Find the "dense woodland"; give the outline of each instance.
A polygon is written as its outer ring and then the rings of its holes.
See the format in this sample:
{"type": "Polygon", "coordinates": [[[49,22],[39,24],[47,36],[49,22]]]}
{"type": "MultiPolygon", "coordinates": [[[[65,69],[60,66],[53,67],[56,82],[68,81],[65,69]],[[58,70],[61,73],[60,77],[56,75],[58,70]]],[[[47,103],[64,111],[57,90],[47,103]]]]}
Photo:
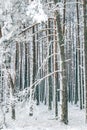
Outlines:
{"type": "Polygon", "coordinates": [[[69,121],[68,116],[68,104],[70,103],[79,107],[80,110],[85,109],[85,120],[87,124],[87,0],[21,0],[10,0],[4,1],[6,0],[0,0],[0,108],[2,111],[4,118],[4,124],[5,122],[5,116],[7,112],[11,112],[11,116],[13,120],[16,120],[16,113],[15,109],[20,102],[22,103],[29,102],[29,111],[28,115],[33,117],[34,104],[39,105],[42,103],[48,107],[48,111],[53,110],[54,114],[55,120],[60,119],[63,123],[68,124],[69,121]]]}

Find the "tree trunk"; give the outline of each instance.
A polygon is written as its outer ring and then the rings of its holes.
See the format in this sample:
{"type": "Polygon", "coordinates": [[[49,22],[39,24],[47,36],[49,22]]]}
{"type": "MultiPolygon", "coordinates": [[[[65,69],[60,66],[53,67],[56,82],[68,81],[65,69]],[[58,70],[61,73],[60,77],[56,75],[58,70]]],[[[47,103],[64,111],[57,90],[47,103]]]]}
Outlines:
{"type": "Polygon", "coordinates": [[[20,72],[19,70],[20,76],[20,81],[19,85],[20,85],[19,89],[22,90],[23,88],[23,86],[22,77],[23,79],[22,74],[23,69],[22,68],[22,64],[23,52],[23,45],[24,44],[20,43],[20,65],[19,63],[20,67],[20,72]]]}
{"type": "Polygon", "coordinates": [[[25,77],[24,84],[24,88],[28,87],[27,83],[28,85],[28,71],[27,73],[28,69],[28,66],[27,68],[28,64],[28,46],[26,42],[25,43],[25,75],[24,79],[25,77]]]}
{"type": "MultiPolygon", "coordinates": [[[[64,40],[63,36],[64,36],[62,32],[61,23],[59,11],[58,13],[57,11],[55,12],[57,21],[58,34],[59,40],[60,49],[62,64],[61,63],[62,67],[62,73],[61,71],[62,75],[62,86],[63,84],[62,89],[62,110],[61,121],[65,123],[66,125],[68,122],[68,110],[67,95],[67,88],[66,73],[66,67],[65,60],[64,45],[64,40]]],[[[56,4],[59,2],[56,0],[54,0],[55,4],[56,4]]]]}
{"type": "MultiPolygon", "coordinates": [[[[37,32],[36,39],[37,39],[36,46],[36,70],[38,70],[39,66],[39,45],[38,38],[38,34],[37,32]]],[[[40,94],[39,89],[39,85],[37,85],[36,88],[36,99],[37,103],[35,104],[39,105],[40,103],[39,96],[40,94]]],[[[36,25],[36,31],[38,31],[38,25],[36,25]]],[[[37,77],[38,79],[38,76],[37,77]]]]}
{"type": "MultiPolygon", "coordinates": [[[[51,110],[52,108],[52,76],[50,76],[46,79],[48,79],[48,86],[47,84],[48,90],[48,109],[51,110]]],[[[51,54],[51,44],[49,47],[49,45],[51,41],[51,37],[49,35],[51,34],[50,29],[47,31],[48,38],[47,42],[48,40],[48,53],[47,51],[48,55],[49,57],[51,54]]],[[[48,67],[47,65],[48,69],[48,74],[51,73],[51,58],[52,57],[48,58],[48,67]]],[[[48,24],[47,28],[50,28],[51,24],[50,26],[51,23],[49,18],[48,20],[48,24]]]]}
{"type": "Polygon", "coordinates": [[[15,62],[15,69],[16,75],[15,79],[16,77],[15,81],[15,85],[18,90],[19,82],[19,45],[17,41],[16,43],[16,49],[15,62]]]}
{"type": "MultiPolygon", "coordinates": [[[[79,94],[80,100],[80,109],[82,109],[82,97],[81,84],[81,71],[80,64],[81,66],[80,62],[81,64],[80,55],[80,39],[79,32],[80,34],[79,21],[80,23],[79,18],[79,9],[78,0],[77,1],[76,5],[77,11],[77,53],[78,67],[78,82],[79,88],[79,92],[80,96],[79,94]]],[[[77,87],[78,87],[78,86],[77,85],[77,87]]]]}
{"type": "Polygon", "coordinates": [[[57,83],[58,79],[58,74],[59,73],[55,72],[56,71],[58,70],[57,63],[57,37],[56,24],[56,20],[54,16],[54,30],[55,28],[54,33],[54,50],[53,48],[54,53],[54,102],[55,107],[54,105],[55,109],[55,117],[59,118],[58,117],[58,91],[57,93],[58,85],[58,81],[57,83]]]}
{"type": "MultiPolygon", "coordinates": [[[[32,83],[36,82],[35,81],[36,75],[36,53],[35,40],[35,33],[34,35],[35,31],[35,26],[32,27],[33,40],[32,38],[33,42],[32,40],[33,48],[33,70],[32,79],[32,83]]],[[[30,110],[29,115],[32,116],[33,116],[33,104],[34,96],[34,92],[35,84],[32,88],[31,86],[30,95],[31,99],[30,100],[30,110]]]]}
{"type": "Polygon", "coordinates": [[[10,73],[8,71],[8,79],[10,88],[10,92],[11,104],[12,117],[12,119],[16,120],[15,119],[15,108],[14,95],[14,85],[13,80],[10,73]]]}
{"type": "Polygon", "coordinates": [[[85,97],[86,101],[86,107],[85,105],[86,109],[86,124],[87,122],[87,0],[83,0],[83,4],[84,14],[84,37],[85,51],[85,72],[86,70],[85,75],[85,79],[86,89],[85,87],[86,91],[86,96],[85,94],[86,98],[85,97]]]}
{"type": "Polygon", "coordinates": [[[0,39],[2,36],[1,25],[0,28],[0,39]]]}

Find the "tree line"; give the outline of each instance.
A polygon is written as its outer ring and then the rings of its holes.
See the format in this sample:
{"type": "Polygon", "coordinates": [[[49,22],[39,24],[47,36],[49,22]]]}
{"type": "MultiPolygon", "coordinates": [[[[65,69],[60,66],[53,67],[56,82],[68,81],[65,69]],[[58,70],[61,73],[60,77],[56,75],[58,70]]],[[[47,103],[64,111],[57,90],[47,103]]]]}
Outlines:
{"type": "Polygon", "coordinates": [[[20,0],[15,3],[15,10],[20,6],[22,21],[23,19],[23,15],[26,19],[22,24],[20,19],[15,20],[16,15],[20,14],[18,10],[18,14],[12,15],[14,11],[8,12],[4,12],[6,16],[10,14],[13,21],[16,20],[11,24],[10,33],[15,25],[15,30],[10,37],[6,34],[7,37],[3,37],[2,27],[4,26],[1,21],[0,34],[1,41],[0,44],[2,61],[0,64],[0,103],[3,110],[3,101],[6,107],[10,99],[11,101],[12,120],[16,118],[15,108],[16,106],[15,97],[19,97],[19,101],[23,101],[29,100],[29,115],[32,116],[34,107],[33,103],[36,102],[37,105],[40,105],[41,102],[48,106],[48,110],[53,110],[54,112],[55,119],[60,118],[63,123],[68,124],[68,103],[78,105],[80,109],[85,109],[86,111],[85,117],[87,123],[87,68],[87,50],[86,52],[87,46],[87,4],[86,0],[48,0],[42,1],[42,6],[44,11],[48,17],[48,19],[39,23],[36,20],[32,25],[32,20],[27,18],[22,12],[21,7],[25,9],[29,1],[26,1],[20,5],[20,0]],[[17,24],[17,29],[16,27],[17,24]],[[23,94],[24,91],[24,96],[23,94]]]}

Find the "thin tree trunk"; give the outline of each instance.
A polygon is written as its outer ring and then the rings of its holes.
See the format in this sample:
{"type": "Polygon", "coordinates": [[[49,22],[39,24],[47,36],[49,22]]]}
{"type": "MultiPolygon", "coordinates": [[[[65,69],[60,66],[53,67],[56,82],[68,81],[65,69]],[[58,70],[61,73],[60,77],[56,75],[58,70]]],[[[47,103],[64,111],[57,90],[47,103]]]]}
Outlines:
{"type": "Polygon", "coordinates": [[[0,39],[2,36],[1,25],[0,28],[0,39]]]}
{"type": "Polygon", "coordinates": [[[19,45],[17,41],[16,44],[16,49],[15,62],[15,67],[16,77],[15,81],[16,79],[15,84],[17,89],[18,89],[19,83],[19,45]]]}
{"type": "MultiPolygon", "coordinates": [[[[55,117],[58,117],[58,91],[57,93],[58,85],[58,81],[57,83],[58,79],[58,73],[56,73],[58,72],[54,73],[54,98],[55,112],[55,117]]],[[[54,51],[53,49],[54,53],[54,72],[58,70],[57,63],[57,36],[56,23],[56,19],[54,19],[54,29],[55,27],[54,34],[54,51]]],[[[54,18],[55,18],[55,17],[54,16],[54,18]]]]}
{"type": "Polygon", "coordinates": [[[24,44],[20,43],[20,90],[24,89],[23,88],[22,79],[22,63],[23,53],[22,49],[23,51],[23,45],[24,44]]]}
{"type": "Polygon", "coordinates": [[[83,4],[84,14],[84,40],[85,48],[84,46],[85,50],[85,72],[86,70],[85,75],[85,79],[86,89],[85,87],[86,90],[86,94],[85,92],[86,99],[85,97],[86,101],[86,107],[85,105],[86,111],[86,124],[87,122],[87,0],[83,0],[83,4]]]}
{"type": "MultiPolygon", "coordinates": [[[[49,76],[48,79],[48,109],[51,110],[52,108],[52,76],[49,76]]],[[[51,45],[49,45],[51,41],[51,37],[49,36],[48,37],[48,53],[47,51],[49,57],[51,54],[51,45]]],[[[51,73],[51,58],[52,57],[48,58],[48,74],[51,73]]],[[[50,26],[51,23],[49,18],[48,23],[48,27],[46,28],[50,28],[51,24],[50,26]]],[[[49,35],[51,34],[50,29],[46,32],[48,32],[47,35],[49,35]]]]}
{"type": "Polygon", "coordinates": [[[13,80],[10,73],[8,71],[8,79],[10,87],[10,92],[11,104],[12,117],[12,119],[16,120],[15,119],[15,108],[14,95],[14,85],[13,80]]]}
{"type": "Polygon", "coordinates": [[[81,62],[80,59],[80,38],[79,34],[80,30],[79,25],[79,9],[78,0],[77,1],[76,5],[77,11],[77,52],[78,60],[77,58],[78,62],[78,78],[79,90],[80,96],[79,94],[80,98],[80,109],[82,109],[82,97],[81,84],[81,75],[80,62],[81,62]]]}
{"type": "Polygon", "coordinates": [[[25,89],[28,85],[27,86],[28,82],[28,66],[27,68],[28,64],[28,46],[26,42],[25,43],[25,75],[24,79],[25,77],[24,83],[24,87],[25,89]]]}
{"type": "MultiPolygon", "coordinates": [[[[36,39],[37,39],[36,46],[36,63],[37,61],[36,66],[36,70],[38,70],[39,66],[39,45],[38,38],[38,34],[37,32],[36,39]]],[[[37,85],[36,88],[36,97],[37,103],[35,104],[39,105],[40,104],[39,95],[40,91],[39,93],[39,85],[37,85]]],[[[36,31],[38,31],[38,25],[36,25],[36,31]]]]}

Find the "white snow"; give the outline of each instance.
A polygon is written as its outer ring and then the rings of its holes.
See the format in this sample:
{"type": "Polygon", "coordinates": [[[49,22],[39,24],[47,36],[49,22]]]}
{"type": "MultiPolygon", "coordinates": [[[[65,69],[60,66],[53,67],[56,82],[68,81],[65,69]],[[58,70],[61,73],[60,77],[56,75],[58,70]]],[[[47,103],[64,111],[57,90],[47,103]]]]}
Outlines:
{"type": "Polygon", "coordinates": [[[28,16],[32,18],[33,22],[38,22],[39,23],[47,21],[47,16],[44,12],[42,6],[42,5],[39,0],[36,0],[32,2],[31,3],[28,7],[26,13],[28,16]]]}
{"type": "Polygon", "coordinates": [[[80,111],[78,107],[69,105],[69,123],[68,125],[64,125],[60,120],[61,119],[55,120],[55,118],[53,116],[53,111],[48,111],[46,105],[45,107],[42,103],[40,106],[34,106],[34,116],[32,117],[29,116],[29,108],[28,104],[23,106],[21,105],[20,104],[18,108],[17,106],[16,113],[16,120],[14,121],[12,121],[10,116],[12,116],[8,113],[6,116],[6,120],[7,128],[2,129],[5,130],[87,130],[87,125],[85,123],[85,114],[84,110],[80,111]]]}
{"type": "MultiPolygon", "coordinates": [[[[34,105],[34,116],[32,117],[29,116],[29,105],[28,103],[26,104],[20,104],[16,106],[16,119],[14,122],[11,118],[11,113],[6,113],[6,125],[7,127],[4,126],[2,130],[87,130],[87,125],[85,123],[85,110],[79,110],[79,108],[75,106],[73,106],[69,104],[69,123],[68,125],[64,125],[60,120],[60,117],[57,121],[54,117],[53,111],[48,111],[47,106],[46,106],[42,104],[38,106],[34,105]]],[[[34,22],[38,22],[38,23],[47,21],[47,16],[44,12],[42,5],[39,0],[34,1],[33,0],[29,6],[28,5],[27,11],[26,13],[28,17],[30,17],[33,21],[34,22]]],[[[15,27],[12,26],[10,17],[7,17],[9,18],[5,20],[9,22],[5,22],[3,27],[2,30],[2,34],[3,36],[0,40],[0,44],[4,42],[2,41],[6,40],[4,39],[9,40],[14,34],[14,32],[17,33],[13,30],[16,30],[15,27]]],[[[4,0],[3,1],[4,4],[3,4],[6,9],[11,8],[11,5],[10,0],[8,0],[8,3],[4,0]]],[[[0,127],[3,121],[3,115],[1,109],[0,107],[0,127]]],[[[3,48],[0,47],[0,52],[2,52],[0,55],[0,65],[2,60],[2,58],[1,60],[3,54],[3,48]]],[[[60,12],[63,12],[60,10],[63,10],[63,6],[61,3],[59,4],[60,12]]],[[[0,8],[0,15],[2,14],[2,10],[0,8]]],[[[22,91],[25,93],[21,93],[24,95],[26,92],[27,91],[22,91]]],[[[27,21],[25,20],[25,18],[23,22],[27,21]]],[[[1,103],[0,106],[1,108],[1,103]]],[[[4,105],[3,107],[5,107],[4,105]]],[[[12,101],[12,98],[11,99],[12,101]]]]}

